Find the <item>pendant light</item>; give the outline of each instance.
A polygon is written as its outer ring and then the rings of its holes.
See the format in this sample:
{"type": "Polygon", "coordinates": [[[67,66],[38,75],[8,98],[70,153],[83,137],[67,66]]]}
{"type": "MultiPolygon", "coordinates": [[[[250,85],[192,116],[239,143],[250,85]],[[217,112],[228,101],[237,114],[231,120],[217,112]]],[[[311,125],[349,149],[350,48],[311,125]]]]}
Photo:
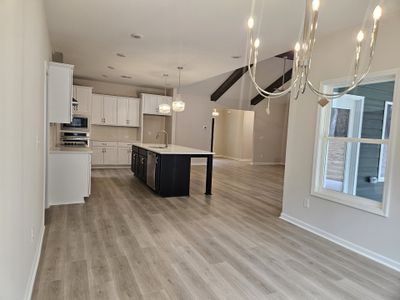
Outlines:
{"type": "MultiPolygon", "coordinates": [[[[169,114],[171,111],[171,107],[170,105],[166,103],[163,103],[159,105],[159,113],[165,114],[169,114]]],[[[164,80],[164,93],[166,97],[167,95],[167,82],[168,74],[163,74],[164,80]]]]}
{"type": "Polygon", "coordinates": [[[212,117],[218,117],[219,115],[219,113],[216,108],[214,108],[212,113],[212,117]]]}
{"type": "Polygon", "coordinates": [[[183,112],[185,108],[185,103],[182,99],[180,92],[181,84],[181,72],[183,69],[184,68],[180,66],[178,67],[177,67],[179,74],[179,80],[177,94],[173,102],[172,103],[172,107],[173,111],[178,112],[183,112]]]}

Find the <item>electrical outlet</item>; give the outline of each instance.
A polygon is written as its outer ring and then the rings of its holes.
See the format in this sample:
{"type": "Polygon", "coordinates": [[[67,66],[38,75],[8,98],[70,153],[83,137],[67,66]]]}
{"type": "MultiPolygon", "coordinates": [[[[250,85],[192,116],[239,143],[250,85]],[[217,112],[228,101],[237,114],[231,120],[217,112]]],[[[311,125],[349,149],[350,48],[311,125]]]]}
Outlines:
{"type": "Polygon", "coordinates": [[[34,242],[35,238],[35,234],[34,227],[32,227],[31,230],[31,241],[34,242]]]}
{"type": "Polygon", "coordinates": [[[305,208],[309,208],[310,206],[310,200],[311,199],[308,198],[304,199],[303,205],[305,208]]]}

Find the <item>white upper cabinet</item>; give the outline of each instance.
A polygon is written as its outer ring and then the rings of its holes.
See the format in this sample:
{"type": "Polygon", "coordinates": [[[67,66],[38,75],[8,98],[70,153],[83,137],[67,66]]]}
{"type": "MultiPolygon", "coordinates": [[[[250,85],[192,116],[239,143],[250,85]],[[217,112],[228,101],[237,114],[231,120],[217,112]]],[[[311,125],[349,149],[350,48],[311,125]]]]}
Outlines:
{"type": "Polygon", "coordinates": [[[140,99],[136,98],[128,98],[128,126],[135,127],[139,127],[140,125],[140,99]]]}
{"type": "Polygon", "coordinates": [[[74,66],[65,64],[50,62],[48,66],[47,81],[47,90],[48,112],[48,121],[52,123],[70,123],[72,120],[72,102],[73,90],[72,86],[73,82],[73,70],[74,66]]]}
{"type": "Polygon", "coordinates": [[[92,92],[93,87],[77,86],[74,85],[73,90],[74,91],[73,95],[74,97],[78,102],[76,109],[73,113],[84,115],[90,115],[91,113],[92,92]]]}
{"type": "Polygon", "coordinates": [[[139,127],[139,108],[140,100],[135,98],[122,98],[118,97],[117,101],[118,123],[119,126],[134,127],[139,127]]]}
{"type": "Polygon", "coordinates": [[[128,126],[128,98],[118,98],[117,101],[117,122],[119,126],[128,126]]]}
{"type": "Polygon", "coordinates": [[[91,116],[92,116],[91,120],[92,124],[99,125],[117,125],[117,98],[112,96],[93,94],[92,99],[92,111],[91,116]]]}
{"type": "Polygon", "coordinates": [[[98,124],[104,125],[103,106],[103,100],[104,96],[103,95],[93,94],[92,99],[92,105],[91,120],[92,124],[95,124],[100,125],[98,124]]]}
{"type": "Polygon", "coordinates": [[[107,125],[117,125],[117,97],[105,95],[104,96],[103,112],[104,118],[104,123],[107,125]]]}
{"type": "Polygon", "coordinates": [[[151,94],[142,94],[142,103],[143,111],[141,111],[145,114],[160,115],[165,115],[169,116],[172,115],[172,106],[171,108],[171,112],[167,114],[161,113],[159,111],[159,105],[162,104],[168,104],[171,106],[172,102],[172,98],[168,96],[155,95],[151,94]]]}

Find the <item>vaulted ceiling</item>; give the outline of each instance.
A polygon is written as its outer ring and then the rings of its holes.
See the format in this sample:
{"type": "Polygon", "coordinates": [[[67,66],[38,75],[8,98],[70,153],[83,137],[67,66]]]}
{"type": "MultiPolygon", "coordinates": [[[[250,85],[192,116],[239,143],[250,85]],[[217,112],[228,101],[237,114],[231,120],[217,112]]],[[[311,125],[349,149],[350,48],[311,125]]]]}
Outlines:
{"type": "MultiPolygon", "coordinates": [[[[254,1],[232,0],[72,0],[45,0],[50,34],[53,47],[64,54],[64,61],[75,65],[75,76],[107,81],[147,86],[164,86],[163,73],[169,73],[169,84],[175,87],[177,83],[177,65],[184,65],[183,84],[191,84],[235,69],[244,65],[246,53],[247,37],[246,21],[251,14],[255,16],[257,29],[262,42],[260,49],[260,59],[268,58],[292,48],[298,37],[303,17],[305,1],[297,0],[260,0],[254,1]],[[142,34],[144,38],[138,39],[132,38],[130,34],[142,34]],[[116,56],[119,52],[126,57],[116,56]],[[241,56],[236,59],[231,56],[241,56]],[[121,78],[127,76],[132,78],[121,78]]],[[[366,14],[371,12],[378,1],[354,0],[321,0],[321,8],[319,33],[325,35],[337,30],[362,23],[366,14]]],[[[385,0],[386,9],[398,8],[399,0],[385,0]]]]}

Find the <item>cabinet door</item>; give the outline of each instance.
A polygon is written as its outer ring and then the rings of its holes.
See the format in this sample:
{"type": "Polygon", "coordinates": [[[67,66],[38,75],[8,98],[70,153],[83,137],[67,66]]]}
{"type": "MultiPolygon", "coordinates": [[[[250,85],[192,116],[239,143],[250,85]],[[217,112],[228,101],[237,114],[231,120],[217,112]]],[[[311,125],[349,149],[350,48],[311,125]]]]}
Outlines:
{"type": "Polygon", "coordinates": [[[147,95],[143,95],[143,113],[148,114],[158,114],[158,95],[145,94],[147,95]]]}
{"type": "Polygon", "coordinates": [[[139,127],[140,122],[139,118],[139,99],[133,98],[129,98],[127,99],[128,109],[128,126],[133,127],[139,127]]]}
{"type": "Polygon", "coordinates": [[[49,63],[48,69],[47,88],[48,112],[48,122],[53,123],[70,123],[72,120],[72,105],[73,87],[72,83],[73,77],[73,66],[59,63],[49,63]]]}
{"type": "Polygon", "coordinates": [[[103,95],[99,95],[95,94],[92,97],[92,107],[91,120],[92,124],[104,124],[103,111],[103,95]]]}
{"type": "Polygon", "coordinates": [[[103,154],[103,148],[101,147],[93,147],[92,150],[93,150],[92,157],[92,161],[91,161],[93,165],[102,165],[104,163],[103,154]]]}
{"type": "Polygon", "coordinates": [[[126,98],[122,98],[118,97],[117,100],[117,124],[120,126],[127,126],[129,125],[128,112],[128,99],[126,98]]]}
{"type": "Polygon", "coordinates": [[[104,95],[104,97],[103,112],[106,126],[107,125],[117,125],[117,97],[109,96],[104,95]]]}
{"type": "Polygon", "coordinates": [[[74,86],[74,91],[75,89],[76,93],[74,97],[78,102],[77,111],[75,111],[79,114],[89,115],[91,111],[91,110],[92,88],[88,87],[74,86]]]}
{"type": "Polygon", "coordinates": [[[132,150],[129,148],[118,148],[118,164],[121,165],[130,165],[131,163],[131,154],[132,150]]]}
{"type": "Polygon", "coordinates": [[[118,155],[117,148],[115,147],[105,147],[104,156],[104,164],[107,165],[117,165],[118,163],[118,155]]]}

